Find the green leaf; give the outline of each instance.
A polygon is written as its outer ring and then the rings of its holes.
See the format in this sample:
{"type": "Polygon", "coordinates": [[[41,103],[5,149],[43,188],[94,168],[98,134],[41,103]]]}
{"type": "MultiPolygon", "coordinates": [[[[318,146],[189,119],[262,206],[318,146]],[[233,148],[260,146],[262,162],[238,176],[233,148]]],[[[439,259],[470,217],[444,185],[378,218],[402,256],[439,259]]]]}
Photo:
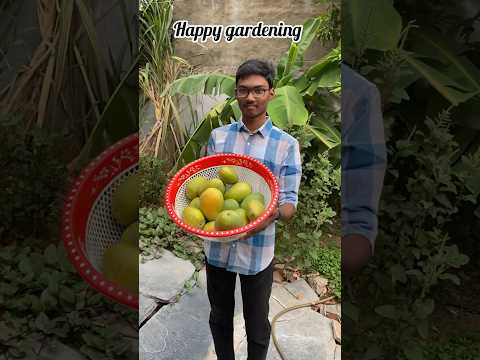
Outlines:
{"type": "Polygon", "coordinates": [[[383,305],[375,308],[375,312],[381,316],[389,319],[393,319],[393,320],[397,319],[397,312],[395,306],[391,305],[383,305]]]}
{"type": "Polygon", "coordinates": [[[288,51],[280,57],[277,67],[277,78],[275,84],[279,82],[283,78],[289,75],[289,73],[293,72],[302,67],[304,62],[304,55],[307,50],[316,37],[319,28],[321,24],[321,20],[320,17],[316,17],[307,20],[303,25],[302,37],[299,43],[292,43],[288,51]]]}
{"type": "Polygon", "coordinates": [[[172,96],[177,94],[184,95],[198,95],[202,94],[207,95],[218,95],[223,94],[231,97],[235,97],[235,78],[231,76],[222,74],[198,74],[178,79],[171,83],[169,87],[164,92],[162,96],[168,95],[172,96]]]}
{"type": "Polygon", "coordinates": [[[322,143],[327,146],[328,149],[333,149],[341,144],[341,136],[338,130],[333,127],[329,125],[321,119],[317,119],[316,122],[319,126],[315,126],[306,125],[305,128],[309,131],[322,143]]]}
{"type": "Polygon", "coordinates": [[[403,352],[407,358],[409,360],[422,360],[424,359],[423,352],[421,348],[418,344],[410,342],[411,343],[405,343],[403,346],[403,352]]]}
{"type": "Polygon", "coordinates": [[[455,106],[468,100],[480,92],[478,91],[472,91],[452,78],[413,56],[409,54],[405,53],[403,55],[406,61],[420,74],[444,97],[455,106]]]}
{"type": "Polygon", "coordinates": [[[276,96],[267,104],[267,111],[273,122],[277,126],[284,129],[293,125],[306,125],[308,118],[308,112],[303,101],[302,97],[295,86],[285,86],[280,88],[276,89],[276,96]]]}
{"type": "Polygon", "coordinates": [[[50,244],[44,251],[44,256],[45,260],[47,263],[52,265],[56,263],[57,261],[57,253],[56,246],[52,244],[50,244]]]}
{"type": "Polygon", "coordinates": [[[453,274],[448,273],[444,273],[439,275],[439,279],[445,280],[449,280],[453,282],[454,284],[459,285],[461,284],[460,278],[457,276],[453,274]]]}
{"type": "Polygon", "coordinates": [[[359,308],[351,303],[352,302],[343,302],[342,305],[342,312],[346,314],[345,315],[351,319],[355,322],[358,322],[359,320],[359,308]]]}
{"type": "Polygon", "coordinates": [[[392,277],[392,281],[394,284],[398,281],[402,283],[404,283],[408,280],[407,279],[404,267],[403,266],[399,264],[394,264],[390,269],[390,270],[392,277]]]}
{"type": "Polygon", "coordinates": [[[422,300],[416,300],[414,304],[416,318],[417,317],[421,319],[425,319],[426,318],[433,313],[435,306],[434,300],[432,299],[426,299],[422,300]]]}
{"type": "Polygon", "coordinates": [[[466,57],[457,55],[454,44],[448,44],[448,38],[432,29],[427,30],[417,29],[410,34],[410,40],[414,45],[415,52],[431,58],[440,61],[450,69],[449,73],[457,77],[456,81],[462,84],[468,84],[468,89],[480,91],[480,70],[472,63],[466,57]]]}
{"type": "Polygon", "coordinates": [[[385,51],[396,48],[401,36],[402,22],[401,16],[394,7],[391,0],[371,0],[367,1],[361,0],[352,0],[345,3],[346,18],[347,20],[343,27],[345,30],[344,39],[345,47],[355,47],[360,54],[365,49],[371,49],[385,51]]]}
{"type": "Polygon", "coordinates": [[[52,325],[51,321],[50,320],[47,315],[43,312],[36,317],[35,322],[35,326],[41,331],[47,334],[51,333],[52,325]]]}
{"type": "Polygon", "coordinates": [[[427,320],[420,320],[418,321],[417,322],[416,329],[419,334],[423,339],[427,339],[429,335],[429,324],[427,320]]]}

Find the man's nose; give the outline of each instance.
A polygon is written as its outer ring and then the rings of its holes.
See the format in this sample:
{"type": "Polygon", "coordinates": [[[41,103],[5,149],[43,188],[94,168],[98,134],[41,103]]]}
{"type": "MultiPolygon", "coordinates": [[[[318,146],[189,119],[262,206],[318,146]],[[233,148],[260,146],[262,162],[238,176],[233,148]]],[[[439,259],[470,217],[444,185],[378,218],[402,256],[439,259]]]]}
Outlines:
{"type": "Polygon", "coordinates": [[[252,91],[249,91],[246,99],[250,101],[254,100],[255,99],[252,91]]]}

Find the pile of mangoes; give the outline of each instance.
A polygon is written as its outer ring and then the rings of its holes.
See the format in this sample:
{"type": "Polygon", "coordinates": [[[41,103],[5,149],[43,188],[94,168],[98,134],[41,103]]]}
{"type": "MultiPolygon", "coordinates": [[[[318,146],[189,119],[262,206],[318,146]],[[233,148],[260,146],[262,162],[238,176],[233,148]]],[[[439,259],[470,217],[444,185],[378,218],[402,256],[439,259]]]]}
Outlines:
{"type": "Polygon", "coordinates": [[[246,182],[239,181],[238,176],[233,167],[229,166],[222,166],[218,172],[218,177],[209,180],[202,176],[195,177],[186,184],[186,195],[190,202],[188,206],[184,208],[182,215],[183,222],[193,227],[207,231],[223,231],[230,230],[244,226],[261,216],[265,210],[265,200],[263,194],[256,192],[252,192],[252,185],[246,182]]]}

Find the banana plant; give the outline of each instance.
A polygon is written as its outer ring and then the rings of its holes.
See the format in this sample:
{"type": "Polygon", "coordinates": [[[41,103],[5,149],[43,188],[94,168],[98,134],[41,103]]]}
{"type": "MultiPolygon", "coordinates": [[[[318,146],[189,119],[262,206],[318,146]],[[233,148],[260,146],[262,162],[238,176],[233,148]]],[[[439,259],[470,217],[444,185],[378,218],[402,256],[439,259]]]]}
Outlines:
{"type": "MultiPolygon", "coordinates": [[[[320,18],[316,17],[305,21],[302,37],[299,43],[292,43],[289,49],[280,59],[277,66],[277,73],[274,83],[276,95],[268,104],[267,111],[274,124],[280,128],[287,129],[293,126],[304,126],[315,135],[316,139],[331,149],[341,144],[339,130],[332,124],[323,123],[309,124],[309,120],[312,116],[305,105],[305,99],[320,95],[320,89],[334,89],[339,87],[340,81],[340,65],[339,48],[334,49],[326,56],[303,72],[301,70],[304,64],[304,55],[314,40],[320,25],[320,18]]],[[[227,99],[217,105],[207,113],[196,129],[184,148],[179,157],[173,171],[201,156],[201,149],[206,145],[211,131],[217,127],[240,118],[241,112],[234,96],[235,82],[234,76],[215,73],[194,75],[174,80],[162,95],[226,95],[227,99]]]]}

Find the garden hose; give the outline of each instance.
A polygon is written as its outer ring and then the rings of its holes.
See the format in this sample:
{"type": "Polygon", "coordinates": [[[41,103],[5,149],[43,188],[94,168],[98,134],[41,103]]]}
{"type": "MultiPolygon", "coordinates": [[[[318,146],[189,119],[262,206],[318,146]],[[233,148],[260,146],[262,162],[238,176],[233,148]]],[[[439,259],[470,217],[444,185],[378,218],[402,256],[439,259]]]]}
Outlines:
{"type": "Polygon", "coordinates": [[[278,343],[277,339],[275,335],[275,324],[278,319],[279,318],[288,312],[297,309],[305,307],[312,306],[326,302],[335,298],[335,296],[332,296],[312,302],[303,304],[301,304],[289,307],[282,310],[273,317],[272,322],[271,329],[272,327],[272,339],[275,347],[279,355],[282,360],[288,360],[286,356],[281,349],[278,343]]]}

